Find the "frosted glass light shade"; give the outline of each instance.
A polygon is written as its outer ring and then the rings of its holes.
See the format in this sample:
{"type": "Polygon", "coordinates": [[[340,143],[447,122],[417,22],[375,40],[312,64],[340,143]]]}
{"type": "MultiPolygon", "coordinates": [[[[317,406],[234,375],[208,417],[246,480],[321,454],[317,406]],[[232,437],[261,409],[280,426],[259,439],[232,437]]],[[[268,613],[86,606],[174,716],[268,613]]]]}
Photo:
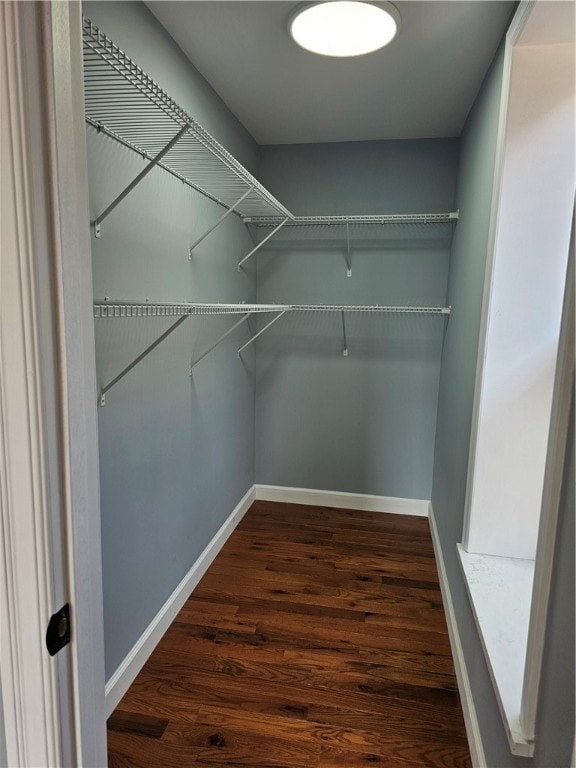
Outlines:
{"type": "Polygon", "coordinates": [[[309,51],[326,56],[341,57],[353,57],[373,52],[389,44],[396,34],[400,19],[397,9],[389,3],[373,3],[356,0],[333,0],[329,2],[315,3],[302,7],[290,21],[290,33],[297,44],[309,51]]]}

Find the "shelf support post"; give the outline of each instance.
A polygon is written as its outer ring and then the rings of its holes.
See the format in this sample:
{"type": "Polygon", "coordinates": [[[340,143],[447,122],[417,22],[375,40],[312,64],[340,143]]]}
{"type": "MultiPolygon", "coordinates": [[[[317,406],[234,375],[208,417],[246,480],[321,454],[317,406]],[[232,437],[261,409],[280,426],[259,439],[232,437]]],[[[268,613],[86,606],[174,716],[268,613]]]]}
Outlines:
{"type": "Polygon", "coordinates": [[[348,356],[347,339],[346,327],[345,318],[345,312],[344,309],[341,313],[342,328],[343,338],[343,356],[346,357],[348,356]]]}
{"type": "Polygon", "coordinates": [[[235,323],[226,331],[207,349],[191,362],[190,367],[190,375],[192,375],[192,370],[195,365],[207,355],[238,327],[247,320],[254,312],[247,312],[242,318],[235,323]]]}
{"type": "Polygon", "coordinates": [[[238,350],[238,356],[240,356],[240,353],[253,342],[269,328],[285,314],[289,310],[283,310],[270,321],[266,325],[238,350]]]}
{"type": "Polygon", "coordinates": [[[105,394],[128,373],[146,357],[179,326],[191,315],[185,314],[179,318],[159,337],[151,344],[136,358],[127,366],[110,382],[100,390],[98,402],[102,408],[106,403],[105,394]]]}
{"type": "Polygon", "coordinates": [[[189,247],[189,256],[191,257],[193,249],[201,242],[215,229],[233,212],[254,189],[252,185],[231,207],[227,209],[225,213],[189,247]]]}
{"type": "Polygon", "coordinates": [[[346,221],[346,230],[347,246],[346,257],[347,273],[347,277],[351,277],[352,273],[352,269],[350,251],[350,240],[349,225],[349,221],[346,221]]]}
{"type": "Polygon", "coordinates": [[[95,235],[97,238],[101,236],[101,223],[117,206],[145,177],[162,159],[173,147],[190,127],[187,123],[181,129],[172,139],[149,163],[123,191],[115,199],[93,222],[95,235]]]}
{"type": "Polygon", "coordinates": [[[241,260],[238,264],[238,270],[240,270],[243,264],[255,253],[270,239],[289,221],[289,217],[287,217],[279,224],[260,242],[245,256],[241,260]]]}

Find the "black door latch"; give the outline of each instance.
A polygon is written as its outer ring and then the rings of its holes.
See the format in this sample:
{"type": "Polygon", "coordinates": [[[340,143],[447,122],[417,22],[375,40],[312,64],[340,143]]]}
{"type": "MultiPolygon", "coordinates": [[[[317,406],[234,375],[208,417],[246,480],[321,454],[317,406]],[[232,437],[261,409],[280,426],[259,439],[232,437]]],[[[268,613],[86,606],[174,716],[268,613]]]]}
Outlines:
{"type": "Polygon", "coordinates": [[[50,619],[46,634],[46,644],[49,654],[53,656],[70,642],[71,634],[69,604],[66,604],[56,613],[50,619]]]}

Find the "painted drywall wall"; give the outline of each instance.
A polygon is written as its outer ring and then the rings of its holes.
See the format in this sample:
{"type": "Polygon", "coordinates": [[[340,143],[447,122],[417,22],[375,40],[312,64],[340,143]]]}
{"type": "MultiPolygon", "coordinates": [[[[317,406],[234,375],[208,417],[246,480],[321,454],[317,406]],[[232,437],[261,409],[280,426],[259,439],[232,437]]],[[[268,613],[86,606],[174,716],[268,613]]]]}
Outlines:
{"type": "MultiPolygon", "coordinates": [[[[189,373],[190,360],[232,324],[229,318],[190,318],[107,394],[105,408],[99,408],[99,423],[106,676],[108,680],[171,593],[254,481],[254,357],[251,349],[239,360],[236,353],[239,343],[249,336],[246,328],[237,331],[189,373]]],[[[233,215],[196,248],[190,261],[188,255],[189,245],[221,215],[223,209],[160,169],[155,169],[103,223],[101,239],[92,238],[95,298],[240,302],[255,300],[253,267],[238,273],[237,261],[252,244],[243,224],[233,215]]],[[[253,170],[258,147],[141,3],[85,3],[83,12],[245,165],[253,170]]],[[[108,382],[171,324],[169,319],[96,320],[97,364],[99,386],[108,382]]],[[[91,217],[102,211],[143,167],[142,158],[88,127],[88,142],[91,217]]]]}
{"type": "MultiPolygon", "coordinates": [[[[341,315],[309,314],[285,316],[257,341],[256,476],[258,483],[422,499],[430,498],[440,357],[446,319],[439,317],[346,315],[348,356],[344,358],[341,315]]],[[[345,227],[285,229],[257,257],[257,293],[259,302],[313,303],[361,305],[380,304],[445,305],[450,241],[453,225],[423,225],[351,227],[352,277],[347,277],[345,227]]],[[[263,182],[295,215],[447,212],[454,209],[458,143],[456,139],[262,147],[259,176],[263,182]]]]}
{"type": "MultiPolygon", "coordinates": [[[[460,218],[452,248],[448,293],[452,314],[444,345],[440,385],[432,498],[452,597],[488,766],[492,768],[546,768],[568,764],[574,738],[573,651],[574,599],[568,594],[570,586],[558,587],[560,579],[573,584],[573,536],[562,543],[559,532],[558,547],[562,554],[558,557],[550,614],[551,621],[543,679],[541,716],[537,725],[536,754],[533,759],[513,757],[510,751],[456,555],[456,545],[462,538],[469,447],[484,278],[486,263],[504,57],[502,47],[496,57],[470,114],[462,137],[457,196],[460,218]],[[567,718],[554,718],[553,712],[567,712],[567,718]],[[564,668],[568,679],[559,684],[564,668]]],[[[570,492],[565,490],[560,528],[567,531],[573,523],[573,501],[571,508],[570,492]]]]}

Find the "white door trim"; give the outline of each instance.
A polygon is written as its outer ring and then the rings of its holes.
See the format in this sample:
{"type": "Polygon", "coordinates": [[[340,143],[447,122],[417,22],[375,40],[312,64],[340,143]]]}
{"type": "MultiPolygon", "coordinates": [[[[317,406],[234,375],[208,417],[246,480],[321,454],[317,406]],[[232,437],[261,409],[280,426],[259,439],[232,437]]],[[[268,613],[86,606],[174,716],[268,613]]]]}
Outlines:
{"type": "Polygon", "coordinates": [[[3,564],[0,579],[0,664],[8,766],[106,765],[101,580],[95,382],[85,146],[83,113],[80,3],[0,3],[1,111],[4,119],[0,141],[2,160],[2,258],[0,276],[0,401],[1,545],[3,564]],[[72,643],[51,659],[43,641],[49,617],[65,600],[71,603],[72,643]]]}
{"type": "Polygon", "coordinates": [[[575,329],[574,325],[575,309],[575,216],[573,222],[559,342],[549,434],[534,579],[520,718],[523,733],[528,740],[535,740],[538,702],[547,626],[547,619],[553,570],[558,518],[565,467],[565,461],[571,404],[574,386],[575,358],[575,329]]]}
{"type": "Polygon", "coordinates": [[[76,742],[76,765],[103,766],[107,765],[101,540],[99,484],[96,363],[92,304],[93,300],[84,101],[81,2],[53,2],[40,4],[43,8],[52,90],[50,102],[53,110],[54,128],[51,138],[53,165],[50,174],[53,186],[55,237],[55,263],[61,373],[61,470],[63,478],[64,513],[70,601],[72,606],[74,631],[71,647],[72,695],[76,742]]]}
{"type": "Polygon", "coordinates": [[[0,138],[2,174],[2,207],[0,295],[0,402],[2,557],[3,564],[0,611],[0,663],[8,765],[61,765],[57,668],[45,650],[43,639],[52,607],[52,573],[48,470],[45,452],[43,387],[40,376],[41,343],[37,311],[37,264],[34,249],[30,155],[27,126],[30,115],[25,81],[22,43],[25,35],[23,14],[17,3],[1,3],[0,8],[0,26],[2,115],[7,117],[0,138]]]}

